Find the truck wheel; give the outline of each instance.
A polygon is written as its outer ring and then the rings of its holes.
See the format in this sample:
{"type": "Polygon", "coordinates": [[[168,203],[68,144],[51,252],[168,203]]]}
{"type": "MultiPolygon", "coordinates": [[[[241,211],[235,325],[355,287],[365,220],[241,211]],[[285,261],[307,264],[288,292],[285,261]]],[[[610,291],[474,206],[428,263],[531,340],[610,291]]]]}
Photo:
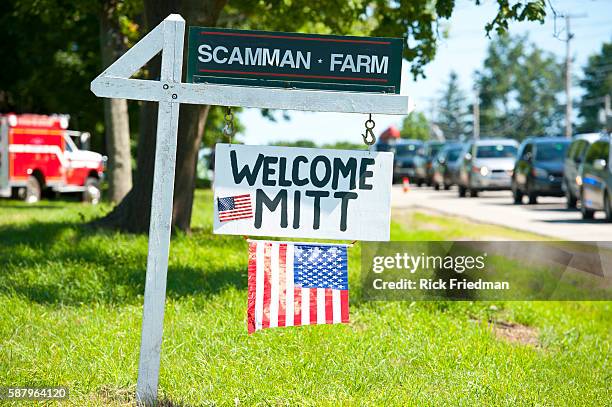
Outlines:
{"type": "Polygon", "coordinates": [[[83,193],[83,202],[89,203],[94,205],[99,203],[101,196],[101,192],[98,178],[90,177],[86,179],[86,180],[84,185],[85,189],[83,193]]]}
{"type": "Polygon", "coordinates": [[[26,203],[35,203],[41,200],[42,192],[42,188],[40,183],[38,179],[34,176],[29,176],[26,182],[26,186],[25,190],[24,199],[26,203]]]}

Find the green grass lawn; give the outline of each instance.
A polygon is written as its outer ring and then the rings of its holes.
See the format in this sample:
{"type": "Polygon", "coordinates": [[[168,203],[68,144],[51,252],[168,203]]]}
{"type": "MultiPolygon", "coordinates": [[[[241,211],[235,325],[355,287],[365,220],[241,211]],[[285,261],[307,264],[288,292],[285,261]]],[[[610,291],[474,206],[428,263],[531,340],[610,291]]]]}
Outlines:
{"type": "MultiPolygon", "coordinates": [[[[610,339],[612,320],[610,302],[359,302],[359,246],[350,250],[351,324],[345,325],[271,329],[246,335],[246,284],[247,244],[241,237],[212,235],[212,194],[198,190],[194,212],[192,236],[178,235],[172,239],[161,367],[160,397],[172,405],[533,405],[611,405],[610,339]],[[498,326],[519,327],[529,334],[529,341],[517,334],[501,335],[498,326]]],[[[89,207],[76,202],[48,201],[32,206],[8,200],[0,201],[0,336],[0,385],[67,386],[70,390],[69,405],[127,405],[134,404],[147,247],[147,237],[89,230],[83,223],[109,210],[108,206],[89,207]]],[[[489,236],[526,239],[539,237],[506,229],[426,214],[395,213],[392,229],[393,240],[472,239],[489,236]]]]}

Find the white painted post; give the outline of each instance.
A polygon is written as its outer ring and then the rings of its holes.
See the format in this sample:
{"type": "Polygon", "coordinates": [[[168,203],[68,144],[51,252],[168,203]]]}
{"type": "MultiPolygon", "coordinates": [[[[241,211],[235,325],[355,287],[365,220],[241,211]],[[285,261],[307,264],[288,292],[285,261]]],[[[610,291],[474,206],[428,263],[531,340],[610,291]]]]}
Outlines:
{"type": "Polygon", "coordinates": [[[154,405],[157,401],[161,349],[172,214],[179,109],[180,103],[267,108],[291,110],[337,112],[397,114],[408,114],[413,108],[408,96],[349,92],[263,88],[258,87],[206,84],[181,83],[185,22],[180,15],[173,14],[168,17],[90,83],[92,92],[100,97],[133,99],[159,102],[150,228],[141,343],[137,387],[137,400],[139,404],[154,405]],[[131,76],[160,51],[163,53],[160,81],[132,79],[131,76]]]}
{"type": "MultiPolygon", "coordinates": [[[[174,95],[171,101],[159,101],[154,175],[145,291],[140,354],[137,387],[137,399],[140,404],[151,405],[156,404],[159,374],[165,300],[166,296],[166,283],[170,241],[176,154],[178,122],[180,105],[174,95]]],[[[166,89],[181,81],[185,21],[179,15],[172,15],[163,22],[163,41],[160,84],[166,89]]]]}

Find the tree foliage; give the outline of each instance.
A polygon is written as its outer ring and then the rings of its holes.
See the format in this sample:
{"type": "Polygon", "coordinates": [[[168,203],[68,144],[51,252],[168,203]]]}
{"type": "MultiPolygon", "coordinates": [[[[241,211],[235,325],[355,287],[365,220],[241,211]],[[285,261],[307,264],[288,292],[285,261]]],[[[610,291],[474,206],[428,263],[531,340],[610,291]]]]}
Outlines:
{"type": "Polygon", "coordinates": [[[425,140],[429,139],[430,135],[430,125],[425,115],[421,112],[412,112],[404,118],[400,132],[401,138],[408,139],[414,139],[425,140]]]}
{"type": "Polygon", "coordinates": [[[437,103],[437,112],[436,123],[443,132],[446,139],[458,139],[467,134],[468,126],[468,113],[466,102],[466,97],[464,92],[460,87],[458,77],[455,71],[451,71],[445,87],[442,91],[437,103]]]}
{"type": "Polygon", "coordinates": [[[578,131],[587,132],[592,132],[600,130],[603,126],[599,121],[599,111],[603,106],[603,100],[606,95],[612,96],[612,42],[608,42],[603,44],[600,52],[589,57],[587,64],[584,68],[584,76],[579,85],[585,90],[579,109],[579,115],[583,120],[578,131]]]}
{"type": "Polygon", "coordinates": [[[24,112],[45,114],[54,113],[69,113],[71,117],[71,127],[84,130],[97,130],[97,134],[101,136],[103,119],[102,104],[89,92],[89,85],[93,74],[101,68],[100,53],[98,16],[92,9],[82,7],[81,2],[60,2],[53,0],[0,1],[0,25],[2,29],[2,44],[0,48],[0,60],[2,64],[0,71],[0,111],[24,112]]]}
{"type": "Polygon", "coordinates": [[[481,136],[498,136],[511,137],[520,140],[528,136],[551,134],[559,134],[562,116],[557,98],[558,93],[563,89],[563,66],[553,54],[543,51],[528,41],[527,36],[511,37],[506,35],[496,36],[489,46],[482,70],[476,72],[476,81],[480,94],[480,112],[481,136]]]}
{"type": "MultiPolygon", "coordinates": [[[[16,0],[0,4],[0,22],[6,31],[0,55],[2,61],[11,61],[9,68],[3,67],[0,83],[0,110],[70,113],[76,121],[76,128],[95,129],[97,134],[103,134],[102,105],[89,91],[89,82],[100,72],[99,21],[100,3],[93,0],[16,0]]],[[[132,42],[152,28],[171,12],[181,12],[189,25],[195,25],[272,30],[401,37],[405,39],[404,56],[410,63],[413,77],[423,76],[423,67],[434,58],[440,36],[439,21],[450,18],[455,7],[455,0],[354,0],[338,1],[316,0],[188,0],[116,0],[128,4],[121,25],[132,42]],[[144,10],[142,15],[131,16],[131,11],[144,10]]],[[[217,126],[221,112],[214,108],[185,105],[181,107],[177,152],[177,161],[173,216],[173,226],[188,231],[190,223],[197,153],[202,141],[211,142],[219,135],[201,136],[217,126]],[[210,113],[211,121],[205,124],[210,113]]],[[[155,118],[153,103],[142,103],[139,117],[138,166],[133,189],[120,204],[116,213],[109,215],[107,226],[135,232],[147,231],[153,169],[155,118]]],[[[497,0],[498,12],[485,31],[505,31],[509,20],[544,20],[545,0],[520,1],[497,0]]],[[[159,71],[157,63],[149,64],[149,72],[142,75],[154,79],[159,71]]],[[[422,137],[426,137],[423,127],[415,126],[414,130],[422,137]]],[[[423,125],[417,114],[415,124],[423,125]]]]}

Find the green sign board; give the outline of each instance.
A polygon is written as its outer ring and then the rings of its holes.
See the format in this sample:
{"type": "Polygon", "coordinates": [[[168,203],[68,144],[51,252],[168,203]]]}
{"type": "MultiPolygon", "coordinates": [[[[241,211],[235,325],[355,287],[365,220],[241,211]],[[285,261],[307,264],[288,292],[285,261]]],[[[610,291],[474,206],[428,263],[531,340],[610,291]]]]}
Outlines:
{"type": "Polygon", "coordinates": [[[403,40],[398,38],[386,38],[320,35],[197,27],[189,27],[187,82],[290,88],[389,93],[399,94],[400,90],[403,40]]]}

